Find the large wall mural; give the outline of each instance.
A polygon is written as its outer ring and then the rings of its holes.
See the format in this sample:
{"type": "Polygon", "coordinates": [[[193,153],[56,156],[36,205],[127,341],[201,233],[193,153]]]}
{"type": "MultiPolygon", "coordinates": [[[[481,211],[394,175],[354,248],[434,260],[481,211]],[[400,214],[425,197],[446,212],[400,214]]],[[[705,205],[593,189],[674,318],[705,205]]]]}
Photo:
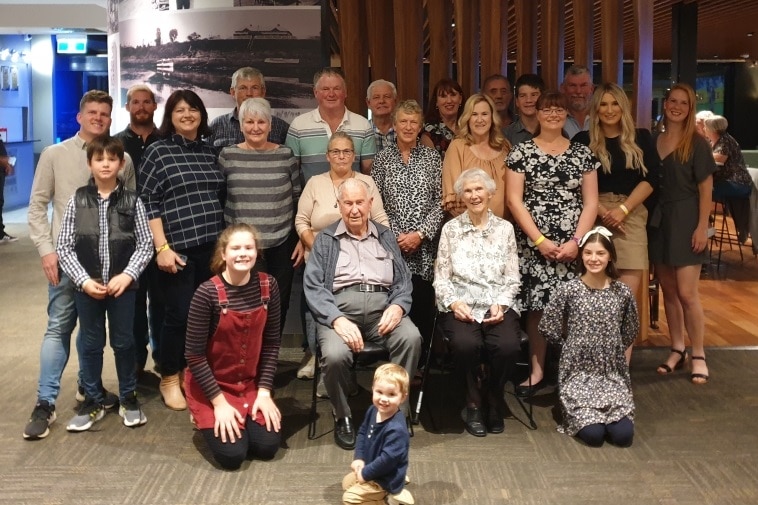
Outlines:
{"type": "Polygon", "coordinates": [[[126,90],[134,84],[143,83],[154,89],[160,107],[174,90],[184,88],[191,89],[199,95],[212,115],[224,113],[235,105],[229,93],[231,75],[238,67],[251,66],[259,69],[266,78],[268,99],[279,116],[288,121],[300,111],[314,107],[312,76],[326,62],[321,39],[321,1],[315,0],[108,0],[109,23],[110,93],[123,105],[126,100],[126,90]]]}

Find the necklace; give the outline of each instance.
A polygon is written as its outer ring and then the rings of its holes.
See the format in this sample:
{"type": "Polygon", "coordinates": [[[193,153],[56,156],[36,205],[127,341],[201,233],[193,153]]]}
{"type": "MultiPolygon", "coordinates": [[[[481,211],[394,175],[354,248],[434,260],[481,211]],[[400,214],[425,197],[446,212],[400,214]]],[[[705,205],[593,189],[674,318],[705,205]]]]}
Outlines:
{"type": "Polygon", "coordinates": [[[339,179],[335,180],[332,175],[331,169],[328,174],[332,183],[332,188],[335,196],[335,200],[334,209],[338,208],[338,202],[339,198],[338,187],[341,183],[348,179],[355,177],[355,173],[351,168],[351,172],[350,176],[343,179],[339,179]]]}

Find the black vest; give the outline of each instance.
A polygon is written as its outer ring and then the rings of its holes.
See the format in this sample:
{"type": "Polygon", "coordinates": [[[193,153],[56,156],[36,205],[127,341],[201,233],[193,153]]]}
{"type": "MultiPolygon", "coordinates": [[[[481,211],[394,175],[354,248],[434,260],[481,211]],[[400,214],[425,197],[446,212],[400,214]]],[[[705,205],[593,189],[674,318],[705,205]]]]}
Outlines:
{"type": "MultiPolygon", "coordinates": [[[[137,194],[120,185],[109,195],[108,216],[108,237],[110,261],[109,279],[123,272],[128,264],[136,248],[135,227],[135,213],[137,194]]],[[[99,238],[101,233],[98,212],[98,190],[91,180],[89,185],[78,188],[75,194],[75,229],[76,235],[74,249],[79,261],[92,279],[102,282],[103,276],[103,266],[99,256],[99,238]]],[[[136,289],[138,282],[133,282],[129,289],[136,289]]]]}

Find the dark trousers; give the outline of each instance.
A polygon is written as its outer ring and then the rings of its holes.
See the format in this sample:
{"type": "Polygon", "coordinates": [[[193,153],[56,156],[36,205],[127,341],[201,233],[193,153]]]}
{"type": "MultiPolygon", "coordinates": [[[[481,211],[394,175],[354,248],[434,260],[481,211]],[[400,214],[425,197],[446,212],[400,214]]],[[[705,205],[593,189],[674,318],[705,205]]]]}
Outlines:
{"type": "Polygon", "coordinates": [[[210,278],[211,274],[209,265],[214,247],[213,242],[177,252],[187,256],[187,265],[180,271],[175,274],[169,273],[159,270],[157,276],[160,288],[160,299],[163,304],[165,311],[164,321],[158,344],[161,375],[166,376],[174,375],[184,369],[186,365],[184,354],[187,318],[191,301],[195,291],[200,284],[210,278]]]}
{"type": "Polygon", "coordinates": [[[412,304],[408,316],[418,328],[423,340],[422,349],[427,349],[429,340],[432,338],[432,333],[434,325],[434,319],[436,311],[435,300],[435,292],[432,283],[423,279],[420,275],[412,274],[412,304]]]}
{"type": "Polygon", "coordinates": [[[116,298],[109,296],[101,300],[93,298],[83,292],[75,291],[75,299],[81,334],[78,349],[80,360],[82,383],[86,396],[100,403],[104,401],[101,379],[103,364],[103,352],[106,341],[106,313],[108,322],[108,337],[114,353],[116,368],[119,384],[119,397],[121,401],[136,389],[136,379],[134,338],[132,330],[135,290],[126,290],[122,295],[116,298]]]}
{"type": "Polygon", "coordinates": [[[235,470],[239,468],[244,460],[250,458],[269,460],[273,458],[278,450],[281,437],[280,433],[273,431],[267,431],[266,427],[260,425],[247,416],[244,430],[241,430],[241,437],[233,442],[223,443],[220,438],[215,436],[212,428],[200,430],[214,458],[222,468],[229,470],[235,470]]]}
{"type": "Polygon", "coordinates": [[[190,0],[177,0],[176,4],[177,10],[184,9],[189,9],[190,7],[190,0]]]}
{"type": "Polygon", "coordinates": [[[626,416],[619,421],[607,424],[601,424],[599,423],[590,425],[583,428],[577,433],[577,437],[589,445],[595,447],[601,446],[607,437],[609,442],[620,447],[627,447],[632,445],[634,433],[634,427],[633,422],[626,416]]]}
{"type": "Polygon", "coordinates": [[[505,381],[512,375],[520,350],[520,330],[518,314],[512,309],[508,309],[502,322],[496,324],[470,323],[457,320],[451,311],[439,315],[440,328],[451,349],[456,372],[465,379],[466,397],[466,405],[480,407],[482,403],[479,372],[484,359],[489,368],[488,392],[501,399],[505,381]]]}
{"type": "Polygon", "coordinates": [[[144,369],[147,361],[149,345],[152,349],[154,362],[159,365],[158,354],[158,345],[159,337],[163,323],[164,313],[163,307],[156,292],[158,288],[158,269],[154,259],[149,262],[147,267],[140,276],[138,289],[136,291],[134,319],[134,332],[136,351],[136,361],[138,369],[144,369]]]}
{"type": "Polygon", "coordinates": [[[280,245],[259,251],[257,262],[256,260],[255,270],[267,273],[276,279],[280,291],[281,311],[281,320],[280,333],[283,330],[289,306],[294,272],[293,261],[290,259],[299,239],[297,234],[293,229],[285,241],[280,245]]]}

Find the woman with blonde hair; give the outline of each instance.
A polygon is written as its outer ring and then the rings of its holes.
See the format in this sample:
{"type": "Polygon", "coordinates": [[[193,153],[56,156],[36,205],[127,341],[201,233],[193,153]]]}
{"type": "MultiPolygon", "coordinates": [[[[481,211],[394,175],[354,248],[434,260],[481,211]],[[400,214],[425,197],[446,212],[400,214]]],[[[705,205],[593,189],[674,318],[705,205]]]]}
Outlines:
{"type": "Polygon", "coordinates": [[[655,145],[662,161],[660,190],[657,207],[650,220],[650,254],[662,287],[666,315],[672,342],[671,351],[667,360],[658,367],[657,372],[662,375],[668,375],[685,364],[688,357],[685,347],[684,331],[686,330],[692,344],[691,383],[704,385],[709,379],[704,350],[704,315],[698,289],[701,267],[706,259],[707,231],[712,197],[713,177],[716,168],[709,143],[697,133],[695,123],[696,96],[691,86],[679,83],[671,87],[663,102],[665,131],[655,137],[655,145]]]}
{"type": "Polygon", "coordinates": [[[510,143],[503,135],[499,116],[496,111],[494,102],[484,94],[474,94],[466,102],[461,116],[458,122],[459,130],[456,137],[450,145],[443,161],[442,178],[442,206],[449,216],[455,217],[466,211],[466,207],[454,190],[454,183],[464,171],[473,168],[481,168],[495,181],[496,190],[490,201],[490,207],[494,214],[501,218],[507,218],[509,214],[505,204],[505,181],[506,167],[505,160],[511,148],[510,143]]]}
{"type": "MultiPolygon", "coordinates": [[[[646,227],[648,211],[644,204],[656,188],[660,170],[660,162],[650,132],[645,129],[635,129],[630,103],[623,89],[613,83],[605,83],[596,89],[591,100],[589,130],[578,133],[573,140],[588,145],[602,166],[597,175],[599,197],[597,224],[606,226],[613,231],[617,258],[615,264],[619,272],[619,280],[628,286],[633,293],[638,294],[642,272],[648,268],[648,240],[646,227]]],[[[627,360],[631,355],[631,346],[627,351],[627,360]]]]}

